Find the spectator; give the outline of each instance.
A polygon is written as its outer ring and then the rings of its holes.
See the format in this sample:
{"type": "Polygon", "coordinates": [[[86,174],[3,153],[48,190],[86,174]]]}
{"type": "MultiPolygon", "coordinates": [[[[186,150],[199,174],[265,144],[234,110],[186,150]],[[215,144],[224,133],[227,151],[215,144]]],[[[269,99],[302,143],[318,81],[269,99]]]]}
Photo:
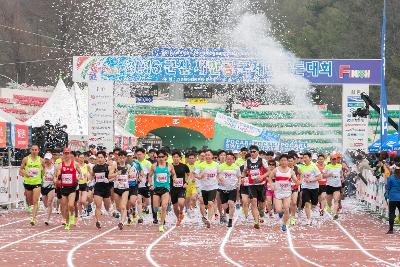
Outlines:
{"type": "Polygon", "coordinates": [[[394,170],[394,173],[388,179],[386,186],[386,191],[385,198],[388,198],[389,202],[389,230],[386,234],[393,234],[393,230],[394,224],[396,207],[400,213],[400,164],[397,164],[394,170]]]}

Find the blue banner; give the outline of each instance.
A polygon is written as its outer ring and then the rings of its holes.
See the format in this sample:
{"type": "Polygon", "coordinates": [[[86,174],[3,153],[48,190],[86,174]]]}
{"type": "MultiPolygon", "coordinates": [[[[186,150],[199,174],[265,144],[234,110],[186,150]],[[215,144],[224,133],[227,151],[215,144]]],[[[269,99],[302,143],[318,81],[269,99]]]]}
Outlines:
{"type": "Polygon", "coordinates": [[[381,78],[380,101],[380,118],[381,124],[380,122],[381,138],[381,148],[384,152],[390,148],[386,146],[386,142],[388,131],[388,117],[387,102],[387,98],[385,82],[385,55],[386,49],[385,45],[386,29],[386,0],[384,0],[383,16],[382,20],[381,51],[381,60],[382,64],[381,71],[381,78]]]}
{"type": "Polygon", "coordinates": [[[153,101],[153,96],[136,96],[136,103],[152,103],[153,101]]]}
{"type": "Polygon", "coordinates": [[[247,148],[251,145],[257,145],[260,150],[267,151],[275,151],[275,152],[279,151],[285,153],[289,151],[293,150],[297,152],[302,152],[307,151],[308,143],[295,140],[294,141],[280,142],[273,142],[253,140],[246,140],[234,139],[226,138],[224,144],[224,149],[228,151],[231,150],[239,150],[243,147],[247,148]]]}
{"type": "MultiPolygon", "coordinates": [[[[157,82],[174,83],[192,83],[239,84],[269,84],[271,80],[271,67],[253,58],[221,57],[146,57],[148,58],[129,56],[79,56],[74,58],[73,67],[73,81],[78,82],[104,80],[157,83],[157,82]]],[[[293,66],[287,66],[294,74],[301,76],[308,80],[313,84],[381,84],[381,59],[359,60],[319,59],[301,59],[293,66]]]]}

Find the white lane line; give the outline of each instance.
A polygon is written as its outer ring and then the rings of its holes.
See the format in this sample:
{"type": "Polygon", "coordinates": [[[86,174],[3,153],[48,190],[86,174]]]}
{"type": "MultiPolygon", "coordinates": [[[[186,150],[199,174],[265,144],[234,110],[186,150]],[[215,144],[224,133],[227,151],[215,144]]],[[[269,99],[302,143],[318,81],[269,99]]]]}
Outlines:
{"type": "Polygon", "coordinates": [[[67,257],[67,263],[69,267],[74,267],[73,260],[73,255],[75,252],[77,250],[83,246],[98,238],[103,236],[107,234],[112,231],[117,229],[117,227],[114,227],[102,233],[97,235],[92,238],[87,240],[84,242],[77,245],[70,250],[69,251],[67,257]]]}
{"type": "Polygon", "coordinates": [[[168,231],[163,234],[151,244],[149,246],[146,250],[146,252],[145,254],[147,259],[151,264],[152,266],[156,267],[160,267],[160,265],[159,265],[152,259],[151,252],[154,247],[166,236],[172,231],[175,229],[175,225],[168,230],[168,231]]]}
{"type": "Polygon", "coordinates": [[[292,253],[297,257],[306,262],[310,264],[318,267],[322,267],[323,266],[319,264],[309,260],[301,255],[297,252],[293,245],[292,237],[291,234],[289,226],[287,229],[287,236],[289,247],[292,253]]]}
{"type": "Polygon", "coordinates": [[[219,251],[220,253],[228,262],[237,267],[243,267],[242,265],[237,262],[236,262],[226,255],[225,251],[224,250],[225,245],[226,245],[229,240],[229,238],[238,219],[238,216],[236,216],[233,222],[233,223],[232,227],[228,230],[220,246],[219,251]]]}
{"type": "MultiPolygon", "coordinates": [[[[371,254],[355,239],[340,223],[335,220],[332,221],[340,228],[342,232],[346,234],[359,249],[362,253],[369,257],[374,259],[379,262],[386,264],[386,265],[395,267],[400,266],[381,259],[371,254]]],[[[330,214],[329,216],[332,218],[332,217],[330,214]]]]}
{"type": "Polygon", "coordinates": [[[8,247],[21,242],[29,239],[40,235],[51,231],[59,228],[63,226],[61,225],[54,227],[50,229],[40,232],[18,240],[7,244],[0,247],[0,251],[1,250],[8,247]]]}
{"type": "MultiPolygon", "coordinates": [[[[16,221],[15,221],[8,223],[0,225],[0,228],[10,225],[21,222],[26,221],[31,219],[31,217],[27,218],[26,218],[16,221]]],[[[36,216],[39,217],[44,215],[46,214],[41,214],[39,215],[36,216]]]]}

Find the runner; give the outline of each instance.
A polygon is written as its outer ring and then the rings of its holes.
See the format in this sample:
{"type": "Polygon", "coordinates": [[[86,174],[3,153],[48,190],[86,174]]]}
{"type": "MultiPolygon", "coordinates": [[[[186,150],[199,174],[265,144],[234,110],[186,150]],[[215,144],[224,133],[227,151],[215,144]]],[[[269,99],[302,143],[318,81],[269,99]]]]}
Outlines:
{"type": "Polygon", "coordinates": [[[326,192],[327,194],[327,201],[329,209],[332,210],[332,199],[334,200],[333,211],[333,218],[334,220],[338,219],[339,202],[341,194],[342,184],[343,177],[342,164],[338,163],[339,157],[334,153],[331,157],[331,162],[326,166],[325,171],[323,175],[327,180],[326,192]]]}
{"type": "Polygon", "coordinates": [[[241,176],[240,167],[235,164],[235,157],[233,153],[229,152],[226,155],[226,162],[219,165],[218,170],[219,191],[221,199],[222,207],[224,211],[227,209],[229,210],[229,216],[228,227],[232,227],[235,208],[235,204],[237,192],[237,189],[240,184],[240,180],[241,176]]]}
{"type": "Polygon", "coordinates": [[[138,185],[142,180],[143,174],[144,176],[143,170],[140,164],[137,160],[133,160],[130,164],[129,177],[128,175],[129,193],[129,202],[128,207],[132,207],[133,208],[129,209],[128,216],[128,225],[131,224],[132,220],[131,216],[137,216],[134,214],[137,210],[138,211],[138,215],[139,219],[136,221],[139,223],[143,223],[142,200],[138,195],[138,185]]]}
{"type": "Polygon", "coordinates": [[[171,191],[170,189],[171,200],[173,207],[174,212],[177,218],[177,222],[176,224],[178,227],[181,223],[184,217],[183,211],[185,206],[185,199],[187,183],[190,172],[189,167],[185,164],[181,163],[182,155],[180,151],[173,151],[172,153],[174,170],[176,174],[176,178],[171,181],[171,191]]]}
{"type": "Polygon", "coordinates": [[[151,162],[145,159],[146,153],[145,149],[141,148],[137,148],[135,152],[137,160],[139,163],[143,171],[140,178],[140,182],[138,186],[138,204],[139,202],[138,208],[145,212],[147,215],[149,212],[149,205],[152,208],[153,224],[158,224],[158,220],[157,215],[153,208],[153,204],[151,200],[151,193],[149,189],[148,181],[150,180],[149,173],[152,166],[151,162]]]}
{"type": "Polygon", "coordinates": [[[201,182],[201,191],[203,203],[204,204],[200,203],[200,209],[203,221],[208,228],[210,228],[212,220],[215,214],[214,205],[218,184],[217,175],[218,177],[218,165],[213,159],[213,152],[210,150],[205,150],[205,161],[199,165],[198,169],[196,170],[196,174],[198,178],[201,182]],[[208,210],[208,220],[206,217],[206,207],[208,210]]]}
{"type": "MultiPolygon", "coordinates": [[[[130,193],[131,189],[129,184],[130,176],[133,178],[131,172],[131,166],[126,164],[126,158],[127,154],[126,151],[119,151],[118,158],[116,176],[113,184],[115,196],[114,196],[117,209],[121,213],[120,219],[118,225],[119,229],[122,230],[127,216],[127,210],[128,198],[130,197],[130,193]]],[[[136,183],[132,188],[132,192],[134,197],[134,203],[136,203],[137,191],[136,183]]],[[[137,176],[134,177],[137,178],[137,176]]]]}
{"type": "MultiPolygon", "coordinates": [[[[222,224],[226,223],[226,212],[227,211],[223,210],[221,201],[220,192],[220,187],[219,185],[216,196],[216,201],[217,207],[220,217],[220,223],[222,224]]],[[[217,155],[217,163],[220,165],[226,162],[226,155],[227,155],[226,151],[222,150],[220,150],[217,155]]],[[[216,218],[218,215],[219,214],[216,214],[216,218]]]]}
{"type": "Polygon", "coordinates": [[[171,176],[175,181],[176,175],[174,169],[172,165],[166,162],[168,154],[165,150],[159,150],[157,154],[158,158],[157,163],[153,164],[148,175],[153,178],[149,180],[150,188],[153,192],[152,200],[155,212],[158,213],[161,204],[160,224],[159,229],[160,232],[164,232],[164,226],[167,210],[167,208],[170,197],[169,190],[170,192],[170,184],[171,176]]]}
{"type": "Polygon", "coordinates": [[[254,222],[254,228],[259,230],[260,226],[260,217],[263,218],[264,217],[265,203],[265,188],[266,178],[268,175],[268,163],[264,160],[258,156],[259,149],[256,145],[249,146],[250,154],[250,158],[245,162],[244,167],[243,176],[247,176],[249,180],[249,196],[251,201],[251,205],[254,222]]]}
{"type": "Polygon", "coordinates": [[[109,182],[113,180],[116,176],[114,167],[106,164],[106,157],[107,155],[105,151],[98,151],[97,154],[97,163],[94,167],[91,176],[93,180],[94,178],[95,183],[94,188],[94,202],[96,207],[95,212],[96,222],[96,226],[99,230],[101,227],[100,221],[102,204],[104,203],[104,207],[108,213],[110,210],[110,191],[109,182]]]}
{"type": "Polygon", "coordinates": [[[93,209],[92,210],[92,205],[94,201],[94,194],[93,196],[95,180],[93,179],[91,179],[91,174],[93,170],[93,168],[96,162],[96,156],[94,155],[90,155],[89,158],[88,168],[89,172],[89,178],[87,184],[88,188],[87,195],[87,215],[88,217],[91,213],[93,209]]]}
{"type": "MultiPolygon", "coordinates": [[[[274,195],[274,191],[273,184],[275,181],[275,177],[273,177],[272,182],[272,183],[268,180],[266,184],[266,209],[269,214],[270,217],[273,217],[274,211],[273,205],[274,195]]],[[[270,173],[274,170],[276,169],[276,164],[275,160],[269,160],[268,163],[268,170],[270,173]]]]}
{"type": "Polygon", "coordinates": [[[73,153],[72,155],[70,148],[64,148],[63,154],[63,158],[61,164],[57,165],[56,172],[56,177],[60,176],[61,180],[61,185],[62,205],[65,210],[64,214],[65,224],[65,229],[70,231],[70,225],[75,224],[75,220],[74,211],[75,206],[76,190],[78,183],[77,174],[81,175],[81,171],[76,162],[75,164],[73,153]]]}
{"type": "Polygon", "coordinates": [[[303,165],[299,165],[299,170],[301,182],[302,192],[302,200],[305,206],[304,207],[307,219],[307,225],[312,225],[312,207],[318,205],[318,198],[319,184],[318,182],[321,178],[321,174],[316,165],[311,162],[311,156],[312,156],[310,152],[305,152],[303,155],[303,161],[304,161],[303,165]]]}
{"type": "Polygon", "coordinates": [[[299,172],[298,166],[295,165],[296,160],[295,159],[295,155],[289,155],[288,158],[288,166],[294,171],[297,178],[297,182],[292,181],[292,191],[291,200],[290,213],[290,217],[289,221],[290,225],[296,225],[297,221],[296,216],[297,209],[298,193],[300,181],[299,180],[300,175],[299,172]]]}
{"type": "Polygon", "coordinates": [[[42,197],[42,201],[44,205],[47,210],[47,218],[45,221],[45,225],[49,225],[50,219],[52,213],[53,207],[53,202],[55,195],[55,181],[57,180],[55,177],[55,166],[52,160],[52,154],[50,153],[46,153],[44,157],[44,167],[43,182],[41,190],[42,197]]]}
{"type": "MultiPolygon", "coordinates": [[[[242,203],[242,205],[243,213],[245,217],[245,221],[247,221],[249,213],[250,198],[249,197],[249,181],[248,176],[244,176],[242,175],[241,183],[239,191],[240,195],[240,199],[242,203]]],[[[241,173],[243,174],[244,169],[244,165],[241,165],[240,168],[241,173]]],[[[250,156],[248,153],[246,156],[246,161],[250,156]]]]}
{"type": "MultiPolygon", "coordinates": [[[[320,216],[324,216],[326,201],[326,180],[323,175],[321,179],[317,182],[319,182],[319,196],[320,212],[320,216]]],[[[325,157],[323,154],[319,154],[321,155],[318,155],[317,162],[316,164],[320,172],[323,174],[326,166],[325,161],[325,157]]]]}
{"type": "Polygon", "coordinates": [[[24,184],[27,207],[28,212],[33,214],[30,223],[33,227],[36,223],[36,218],[38,211],[38,204],[40,196],[42,183],[42,172],[44,163],[43,159],[39,155],[39,146],[35,144],[31,146],[30,155],[23,159],[20,167],[19,174],[24,177],[24,184]]]}
{"type": "Polygon", "coordinates": [[[79,186],[79,192],[78,190],[79,195],[78,200],[79,200],[78,205],[78,210],[81,217],[88,212],[86,211],[87,207],[88,186],[88,183],[87,185],[90,174],[88,165],[85,162],[85,155],[83,154],[79,154],[77,161],[78,167],[80,168],[81,174],[79,177],[79,182],[78,180],[79,186]]]}
{"type": "Polygon", "coordinates": [[[190,171],[189,178],[187,182],[186,193],[186,198],[185,202],[187,215],[192,208],[196,206],[197,196],[197,192],[195,180],[194,176],[194,172],[196,168],[196,163],[195,165],[196,157],[194,153],[189,153],[187,156],[186,166],[187,165],[190,171]]]}
{"type": "Polygon", "coordinates": [[[289,211],[291,200],[292,189],[291,187],[292,181],[297,184],[297,178],[294,172],[288,165],[288,155],[282,154],[279,159],[279,167],[275,168],[270,174],[268,179],[270,184],[273,184],[274,195],[274,204],[276,212],[280,214],[283,209],[283,220],[281,228],[283,232],[287,231],[287,223],[289,219],[289,211]],[[275,178],[275,183],[273,182],[273,178],[275,178]]]}

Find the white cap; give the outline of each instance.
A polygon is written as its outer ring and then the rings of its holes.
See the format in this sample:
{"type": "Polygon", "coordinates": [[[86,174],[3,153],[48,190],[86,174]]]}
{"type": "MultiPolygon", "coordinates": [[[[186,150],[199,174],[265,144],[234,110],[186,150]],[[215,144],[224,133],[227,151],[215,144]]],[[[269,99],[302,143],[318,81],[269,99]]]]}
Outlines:
{"type": "Polygon", "coordinates": [[[96,159],[96,156],[94,155],[92,155],[88,158],[92,159],[96,159]]]}
{"type": "Polygon", "coordinates": [[[312,154],[312,160],[317,160],[318,158],[317,154],[312,154]]]}
{"type": "Polygon", "coordinates": [[[44,159],[48,159],[51,160],[52,158],[52,154],[51,153],[47,153],[44,155],[44,159]]]}
{"type": "Polygon", "coordinates": [[[240,153],[238,150],[233,150],[233,154],[237,154],[240,153]]]}
{"type": "Polygon", "coordinates": [[[127,156],[132,156],[135,154],[130,150],[125,151],[127,152],[127,156]]]}

